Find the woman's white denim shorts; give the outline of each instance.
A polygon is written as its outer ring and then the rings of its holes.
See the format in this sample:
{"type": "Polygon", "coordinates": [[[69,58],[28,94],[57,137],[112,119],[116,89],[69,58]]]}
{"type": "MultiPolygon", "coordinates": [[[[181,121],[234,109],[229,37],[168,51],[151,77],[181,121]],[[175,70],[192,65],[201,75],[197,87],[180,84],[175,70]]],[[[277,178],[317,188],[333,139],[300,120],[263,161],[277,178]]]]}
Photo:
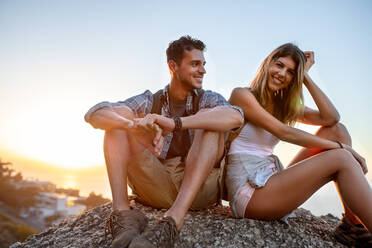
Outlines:
{"type": "Polygon", "coordinates": [[[237,154],[232,154],[227,156],[227,169],[225,182],[227,187],[229,203],[234,217],[239,218],[244,218],[246,206],[254,192],[255,188],[263,187],[271,176],[284,169],[283,166],[276,155],[272,155],[265,157],[261,157],[250,154],[242,153],[237,154]]]}

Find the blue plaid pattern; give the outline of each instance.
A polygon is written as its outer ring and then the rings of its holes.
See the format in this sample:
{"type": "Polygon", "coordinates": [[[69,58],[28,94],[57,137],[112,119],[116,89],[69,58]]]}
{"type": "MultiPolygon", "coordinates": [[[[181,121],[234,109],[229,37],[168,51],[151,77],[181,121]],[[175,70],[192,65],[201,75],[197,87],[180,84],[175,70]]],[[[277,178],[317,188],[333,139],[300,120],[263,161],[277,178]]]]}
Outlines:
{"type": "MultiPolygon", "coordinates": [[[[153,95],[148,89],[144,93],[131,97],[125,100],[114,103],[106,102],[102,102],[97,104],[90,109],[85,116],[85,120],[89,122],[91,115],[97,110],[101,108],[106,107],[112,108],[116,106],[125,106],[132,110],[136,116],[143,116],[150,113],[152,108],[153,102],[153,95]]],[[[218,106],[225,106],[233,108],[237,110],[244,116],[243,111],[239,107],[230,105],[224,98],[224,97],[217,93],[206,89],[200,101],[199,106],[199,110],[201,109],[212,108],[218,106]]],[[[168,117],[172,117],[170,112],[169,103],[169,96],[168,92],[169,84],[163,90],[165,97],[165,102],[162,107],[162,115],[168,117]]],[[[173,132],[164,137],[164,142],[163,149],[159,157],[165,159],[167,154],[173,137],[173,132]]],[[[197,89],[188,94],[186,102],[186,111],[188,115],[192,114],[194,96],[198,94],[197,89]]],[[[193,130],[189,129],[189,137],[192,144],[193,137],[193,130]]]]}

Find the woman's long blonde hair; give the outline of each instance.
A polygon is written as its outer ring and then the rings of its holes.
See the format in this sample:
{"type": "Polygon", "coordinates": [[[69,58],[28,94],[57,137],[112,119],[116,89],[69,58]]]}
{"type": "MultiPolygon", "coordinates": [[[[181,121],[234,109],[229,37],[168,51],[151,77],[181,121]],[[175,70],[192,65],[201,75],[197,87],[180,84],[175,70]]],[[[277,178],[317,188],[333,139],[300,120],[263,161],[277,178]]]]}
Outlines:
{"type": "Polygon", "coordinates": [[[270,65],[276,61],[276,60],[281,57],[289,56],[296,62],[295,75],[291,83],[285,88],[275,94],[273,99],[274,105],[273,116],[284,123],[292,126],[303,114],[303,103],[304,103],[302,90],[302,86],[304,78],[304,68],[306,61],[306,56],[297,46],[291,43],[287,43],[275,49],[262,63],[256,76],[251,83],[250,89],[262,107],[268,110],[268,103],[269,95],[267,82],[268,80],[269,74],[268,70],[270,65]]]}

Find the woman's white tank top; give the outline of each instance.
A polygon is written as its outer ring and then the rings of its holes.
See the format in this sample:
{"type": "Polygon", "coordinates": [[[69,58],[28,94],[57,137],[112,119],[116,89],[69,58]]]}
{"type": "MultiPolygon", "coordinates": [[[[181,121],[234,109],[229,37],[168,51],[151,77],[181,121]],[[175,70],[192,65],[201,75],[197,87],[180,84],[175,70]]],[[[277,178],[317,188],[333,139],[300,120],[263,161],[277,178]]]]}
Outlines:
{"type": "Polygon", "coordinates": [[[245,153],[264,157],[272,154],[275,146],[280,140],[269,132],[262,128],[254,125],[249,122],[244,125],[239,135],[232,141],[229,152],[228,154],[245,153]]]}

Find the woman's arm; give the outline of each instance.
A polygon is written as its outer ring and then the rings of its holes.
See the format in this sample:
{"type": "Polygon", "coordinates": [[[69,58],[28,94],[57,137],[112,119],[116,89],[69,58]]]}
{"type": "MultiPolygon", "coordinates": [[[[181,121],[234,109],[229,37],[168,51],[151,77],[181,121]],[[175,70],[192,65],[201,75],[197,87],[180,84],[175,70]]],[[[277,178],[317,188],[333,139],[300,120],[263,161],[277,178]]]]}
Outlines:
{"type": "Polygon", "coordinates": [[[340,145],[336,142],[321,138],[308,133],[298,129],[294,128],[284,124],[278,120],[265,110],[258,102],[255,97],[248,89],[244,88],[237,88],[233,90],[230,100],[230,104],[238,106],[243,110],[246,119],[254,124],[263,128],[277,137],[281,140],[291,143],[299,145],[305,147],[310,147],[325,149],[331,149],[340,148],[340,145]]]}
{"type": "Polygon", "coordinates": [[[258,126],[263,128],[281,140],[291,143],[310,148],[330,149],[343,148],[350,152],[359,163],[364,173],[368,172],[365,159],[356,152],[349,146],[345,144],[340,144],[337,142],[321,138],[303,131],[284,124],[278,120],[265,110],[258,102],[253,94],[246,88],[237,88],[233,90],[230,100],[231,105],[239,106],[243,111],[246,119],[258,126]]]}
{"type": "Polygon", "coordinates": [[[303,118],[298,121],[307,124],[327,126],[330,126],[335,124],[339,121],[340,117],[336,109],[330,100],[314,82],[308,74],[308,71],[314,63],[314,52],[305,52],[307,57],[307,61],[305,67],[304,84],[308,90],[319,110],[314,110],[305,106],[303,118]]]}

